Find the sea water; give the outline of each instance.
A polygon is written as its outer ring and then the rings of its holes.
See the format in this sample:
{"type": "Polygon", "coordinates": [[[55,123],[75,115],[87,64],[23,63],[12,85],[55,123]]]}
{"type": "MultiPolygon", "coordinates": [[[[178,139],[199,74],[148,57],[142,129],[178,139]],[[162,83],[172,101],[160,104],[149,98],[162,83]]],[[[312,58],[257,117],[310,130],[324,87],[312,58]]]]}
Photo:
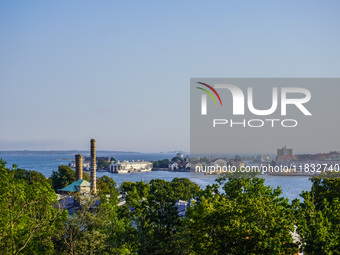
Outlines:
{"type": "MultiPolygon", "coordinates": [[[[20,168],[37,171],[42,173],[47,177],[51,176],[52,172],[57,170],[59,165],[67,165],[72,161],[74,161],[74,154],[38,154],[34,153],[31,155],[10,155],[0,152],[0,157],[7,162],[7,167],[11,167],[14,163],[20,168]]],[[[148,182],[153,179],[162,179],[170,182],[174,178],[187,178],[196,183],[202,188],[204,188],[208,185],[212,185],[218,177],[217,175],[197,175],[187,172],[156,171],[139,173],[119,174],[110,173],[105,171],[101,172],[97,171],[97,178],[106,175],[114,179],[118,185],[125,181],[130,181],[134,182],[141,181],[148,182]]],[[[267,185],[275,188],[280,185],[282,191],[282,195],[290,200],[298,198],[302,191],[306,191],[311,189],[311,183],[308,176],[279,176],[261,175],[260,177],[265,178],[265,185],[267,185]]],[[[113,155],[106,153],[97,153],[97,156],[113,156],[118,160],[136,160],[154,161],[164,159],[170,159],[176,155],[172,154],[152,153],[117,153],[113,155]]]]}

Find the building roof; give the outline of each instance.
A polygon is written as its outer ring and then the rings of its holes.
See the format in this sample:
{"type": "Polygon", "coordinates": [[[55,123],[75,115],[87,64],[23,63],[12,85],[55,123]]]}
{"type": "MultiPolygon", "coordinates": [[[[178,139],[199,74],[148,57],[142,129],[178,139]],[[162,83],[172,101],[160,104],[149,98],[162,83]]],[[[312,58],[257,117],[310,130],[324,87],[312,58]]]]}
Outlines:
{"type": "Polygon", "coordinates": [[[59,189],[59,191],[74,192],[78,192],[79,190],[78,186],[79,187],[90,187],[90,183],[89,182],[85,180],[80,179],[76,181],[67,186],[62,189],[59,189]]]}

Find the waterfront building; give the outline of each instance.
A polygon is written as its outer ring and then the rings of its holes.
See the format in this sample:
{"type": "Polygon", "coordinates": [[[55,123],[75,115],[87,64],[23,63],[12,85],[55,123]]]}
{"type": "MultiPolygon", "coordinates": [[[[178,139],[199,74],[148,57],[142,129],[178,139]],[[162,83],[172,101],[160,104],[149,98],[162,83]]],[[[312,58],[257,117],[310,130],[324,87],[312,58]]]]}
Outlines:
{"type": "Polygon", "coordinates": [[[117,161],[119,162],[110,165],[109,170],[110,172],[115,173],[126,173],[143,172],[147,172],[151,171],[153,166],[152,162],[144,161],[122,161],[124,162],[117,161]]]}
{"type": "Polygon", "coordinates": [[[282,149],[279,149],[277,150],[276,165],[286,165],[291,164],[296,161],[297,161],[297,156],[294,156],[293,154],[293,150],[291,149],[287,149],[285,145],[282,149]]]}
{"type": "Polygon", "coordinates": [[[190,168],[190,162],[185,161],[181,161],[179,160],[175,162],[170,162],[168,166],[169,170],[173,171],[176,170],[189,170],[190,168]]]}
{"type": "Polygon", "coordinates": [[[283,148],[282,146],[282,149],[277,149],[277,154],[278,158],[280,156],[292,156],[293,154],[293,150],[291,149],[287,149],[286,146],[286,144],[283,148]]]}

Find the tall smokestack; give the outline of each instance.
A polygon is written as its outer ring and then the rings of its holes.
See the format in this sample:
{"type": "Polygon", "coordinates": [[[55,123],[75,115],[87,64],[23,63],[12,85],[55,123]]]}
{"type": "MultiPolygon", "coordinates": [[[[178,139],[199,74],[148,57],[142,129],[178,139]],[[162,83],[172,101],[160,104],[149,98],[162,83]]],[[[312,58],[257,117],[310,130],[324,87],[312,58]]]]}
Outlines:
{"type": "Polygon", "coordinates": [[[75,176],[76,180],[83,179],[83,172],[82,159],[82,155],[80,154],[76,154],[78,155],[75,155],[76,168],[76,172],[75,176]]]}
{"type": "Polygon", "coordinates": [[[91,161],[90,165],[91,177],[91,189],[92,193],[96,193],[96,156],[95,139],[91,139],[91,161]]]}

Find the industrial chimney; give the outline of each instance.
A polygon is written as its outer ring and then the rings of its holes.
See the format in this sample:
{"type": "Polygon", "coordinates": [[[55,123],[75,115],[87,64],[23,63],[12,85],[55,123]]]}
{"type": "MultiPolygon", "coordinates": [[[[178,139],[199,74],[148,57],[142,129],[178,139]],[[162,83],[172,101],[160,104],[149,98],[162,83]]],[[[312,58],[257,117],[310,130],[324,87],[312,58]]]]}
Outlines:
{"type": "Polygon", "coordinates": [[[76,171],[75,176],[76,180],[83,179],[83,171],[82,160],[82,156],[81,154],[77,154],[75,155],[76,171]]]}
{"type": "Polygon", "coordinates": [[[91,139],[91,161],[90,165],[91,177],[91,191],[92,193],[96,193],[96,156],[95,139],[91,139]]]}

